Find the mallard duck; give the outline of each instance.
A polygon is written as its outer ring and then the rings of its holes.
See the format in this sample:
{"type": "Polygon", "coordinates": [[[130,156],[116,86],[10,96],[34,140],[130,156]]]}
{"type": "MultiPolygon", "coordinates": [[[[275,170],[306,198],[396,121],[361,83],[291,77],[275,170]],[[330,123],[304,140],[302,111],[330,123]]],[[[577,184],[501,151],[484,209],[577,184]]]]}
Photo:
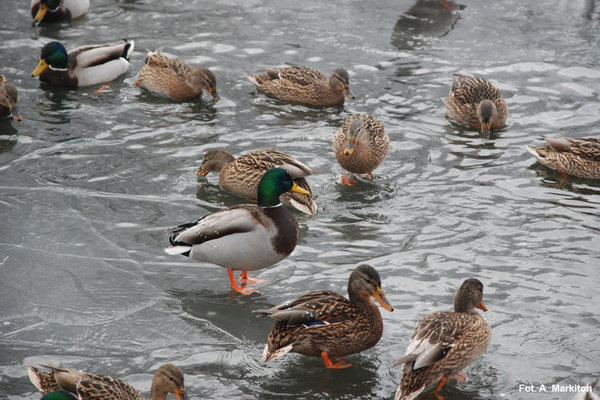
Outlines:
{"type": "MultiPolygon", "coordinates": [[[[98,375],[72,369],[48,365],[44,365],[50,372],[44,371],[30,365],[28,372],[30,380],[40,391],[46,400],[68,400],[72,399],[87,400],[143,400],[142,394],[136,389],[122,380],[108,376],[98,375]]],[[[186,395],[183,372],[180,368],[172,364],[165,364],[157,370],[152,381],[151,392],[151,400],[165,400],[168,393],[172,393],[177,399],[182,400],[186,395]]]]}
{"type": "Polygon", "coordinates": [[[280,68],[265,68],[265,75],[259,75],[246,74],[247,78],[260,90],[281,100],[313,106],[330,106],[343,104],[346,96],[351,99],[355,97],[350,89],[348,72],[340,67],[334,71],[330,78],[318,70],[303,66],[280,68]]]}
{"type": "Polygon", "coordinates": [[[484,352],[490,342],[491,330],[488,324],[475,309],[487,310],[483,303],[483,284],[475,278],[470,278],[463,282],[454,299],[454,312],[435,312],[424,317],[419,323],[403,357],[394,364],[396,366],[404,363],[403,374],[400,385],[396,393],[395,400],[411,400],[418,396],[422,391],[438,382],[438,384],[432,396],[439,400],[445,399],[438,393],[449,378],[463,379],[462,370],[484,352]]]}
{"type": "Polygon", "coordinates": [[[284,259],[294,250],[299,238],[299,228],[296,219],[280,202],[280,195],[291,190],[298,193],[309,194],[309,192],[297,186],[288,172],[280,168],[274,168],[264,173],[258,185],[257,192],[258,205],[241,205],[225,209],[205,216],[194,222],[182,225],[171,229],[170,242],[172,246],[164,250],[170,254],[181,254],[198,261],[212,263],[227,269],[232,289],[245,295],[255,292],[255,288],[238,286],[233,275],[233,270],[242,270],[241,282],[253,282],[246,272],[268,267],[284,259]]]}
{"type": "MultiPolygon", "coordinates": [[[[372,179],[372,172],[383,160],[389,152],[389,146],[390,142],[389,137],[385,131],[382,123],[375,118],[368,115],[362,115],[356,114],[347,118],[336,134],[333,141],[333,149],[337,160],[341,167],[347,171],[357,174],[367,174],[366,177],[372,179]]],[[[356,183],[356,180],[352,180],[345,174],[343,174],[341,184],[350,186],[356,183]]]]}
{"type": "Polygon", "coordinates": [[[89,11],[90,4],[89,0],[31,0],[31,14],[35,23],[61,21],[77,18],[85,14],[89,11]]]}
{"type": "Polygon", "coordinates": [[[527,146],[527,150],[543,165],[549,168],[556,170],[560,173],[570,175],[577,177],[593,179],[600,179],[600,139],[594,138],[572,138],[566,137],[552,138],[546,137],[544,138],[548,145],[539,147],[527,146]]]}
{"type": "Polygon", "coordinates": [[[260,149],[243,155],[236,159],[228,152],[222,149],[214,149],[207,152],[203,157],[201,167],[197,174],[203,176],[211,172],[219,172],[219,184],[223,189],[238,195],[252,199],[256,199],[258,183],[266,170],[277,167],[285,169],[292,177],[297,186],[304,189],[311,194],[307,195],[292,192],[283,193],[281,197],[282,202],[310,215],[314,215],[317,211],[317,206],[313,200],[311,188],[304,177],[313,174],[312,169],[285,153],[274,149],[260,149]]]}
{"type": "Polygon", "coordinates": [[[134,41],[125,41],[117,44],[84,46],[67,52],[64,46],[58,42],[47,43],[42,49],[39,63],[30,76],[34,77],[39,76],[40,81],[56,86],[73,87],[83,87],[108,82],[125,73],[129,67],[129,58],[134,48],[134,41]]]}
{"type": "Polygon", "coordinates": [[[456,120],[460,123],[475,128],[479,128],[484,135],[489,136],[490,130],[503,127],[506,121],[508,114],[508,109],[506,103],[500,93],[499,89],[486,80],[461,74],[455,74],[456,78],[453,84],[445,103],[447,116],[452,119],[456,120]]]}
{"type": "Polygon", "coordinates": [[[372,347],[380,340],[383,330],[383,323],[380,312],[370,297],[374,297],[388,312],[394,310],[385,297],[382,289],[380,276],[374,268],[368,265],[360,265],[350,274],[348,285],[349,300],[332,291],[322,291],[312,292],[269,309],[252,311],[264,316],[269,316],[277,321],[268,335],[268,342],[263,351],[262,360],[266,362],[276,359],[291,351],[305,355],[322,358],[326,368],[342,369],[353,365],[341,360],[334,363],[329,358],[337,358],[363,351],[372,347]]]}
{"type": "Polygon", "coordinates": [[[194,68],[180,60],[162,55],[159,49],[154,52],[148,52],[144,65],[141,70],[134,85],[147,89],[147,90],[172,99],[186,101],[200,97],[204,88],[217,102],[220,98],[217,93],[216,84],[216,79],[213,73],[207,68],[194,68]]]}
{"type": "Polygon", "coordinates": [[[16,121],[21,121],[22,119],[19,112],[17,107],[19,102],[19,96],[17,88],[13,84],[8,82],[5,77],[1,72],[0,75],[0,117],[11,116],[16,121]]]}

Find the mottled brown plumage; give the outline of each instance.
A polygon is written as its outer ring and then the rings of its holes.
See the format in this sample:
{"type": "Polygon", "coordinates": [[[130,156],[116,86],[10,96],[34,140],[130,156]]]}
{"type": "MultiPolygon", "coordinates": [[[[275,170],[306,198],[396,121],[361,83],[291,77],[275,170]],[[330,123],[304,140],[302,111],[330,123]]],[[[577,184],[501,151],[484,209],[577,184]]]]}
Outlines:
{"type": "MultiPolygon", "coordinates": [[[[381,122],[375,118],[364,114],[356,114],[347,118],[336,134],[333,141],[333,148],[337,161],[344,170],[357,174],[367,174],[370,179],[372,176],[372,171],[377,168],[389,152],[390,140],[381,122]]],[[[346,182],[343,176],[342,183],[346,182]]]]}
{"type": "Polygon", "coordinates": [[[136,85],[158,94],[172,99],[185,101],[194,99],[200,97],[204,89],[216,100],[220,99],[217,92],[216,85],[216,79],[213,73],[207,68],[194,68],[179,59],[168,57],[160,54],[160,48],[154,52],[148,52],[145,63],[141,70],[135,83],[136,85]]]}
{"type": "Polygon", "coordinates": [[[542,164],[547,167],[556,170],[561,173],[577,177],[593,179],[600,179],[600,139],[594,138],[571,138],[567,137],[551,138],[544,138],[549,145],[539,147],[527,146],[527,150],[542,164]]]}
{"type": "Polygon", "coordinates": [[[355,98],[350,89],[348,72],[341,68],[335,70],[330,78],[318,70],[303,66],[280,68],[265,68],[265,75],[258,75],[246,74],[247,78],[260,90],[281,100],[313,106],[330,106],[343,104],[346,96],[350,98],[355,98]]]}
{"type": "Polygon", "coordinates": [[[374,297],[386,310],[393,311],[392,307],[387,301],[384,296],[379,275],[373,267],[366,265],[361,265],[354,270],[350,276],[348,286],[349,300],[332,291],[322,291],[312,292],[295,299],[265,310],[255,310],[262,316],[269,316],[277,320],[268,336],[268,342],[263,353],[263,361],[267,362],[280,357],[290,351],[310,356],[322,357],[327,368],[343,368],[351,366],[343,361],[332,364],[328,357],[338,358],[365,350],[375,345],[381,337],[383,330],[383,323],[379,310],[370,297],[374,297]]]}
{"type": "Polygon", "coordinates": [[[0,117],[11,116],[16,121],[21,121],[22,119],[17,107],[19,102],[19,96],[17,88],[13,84],[8,82],[5,77],[1,72],[0,74],[0,117]]]}
{"type": "MultiPolygon", "coordinates": [[[[30,366],[28,371],[31,382],[38,388],[43,395],[60,390],[68,392],[82,400],[143,400],[142,394],[136,389],[122,380],[108,376],[92,374],[72,369],[49,365],[43,367],[49,369],[49,372],[30,366]]],[[[165,400],[168,393],[172,393],[180,400],[185,399],[185,390],[183,373],[180,368],[172,364],[165,364],[157,370],[152,381],[151,394],[151,400],[165,400]]]]}
{"type": "Polygon", "coordinates": [[[305,177],[314,173],[311,169],[284,152],[273,149],[261,149],[242,155],[236,159],[228,152],[222,149],[214,149],[209,151],[204,155],[198,175],[206,175],[210,172],[219,172],[219,184],[223,189],[235,194],[252,199],[256,199],[258,184],[264,173],[271,168],[280,167],[288,171],[292,177],[296,185],[310,193],[309,195],[293,192],[285,192],[280,198],[282,202],[310,215],[314,215],[317,211],[317,206],[313,200],[312,191],[305,177]]]}
{"type": "Polygon", "coordinates": [[[463,282],[454,299],[454,312],[435,312],[426,316],[418,325],[404,355],[394,366],[404,363],[402,378],[394,400],[411,400],[418,396],[422,391],[439,382],[438,386],[433,395],[438,399],[444,399],[438,393],[445,381],[460,374],[462,370],[484,352],[488,345],[491,337],[491,330],[488,324],[474,308],[487,310],[483,304],[483,285],[479,280],[472,278],[463,282]]]}
{"type": "Polygon", "coordinates": [[[489,82],[483,79],[460,74],[456,74],[456,78],[453,84],[445,103],[447,116],[452,119],[456,120],[460,123],[477,129],[481,129],[481,133],[489,134],[490,129],[497,129],[503,127],[506,121],[508,114],[508,108],[498,89],[489,82]]]}

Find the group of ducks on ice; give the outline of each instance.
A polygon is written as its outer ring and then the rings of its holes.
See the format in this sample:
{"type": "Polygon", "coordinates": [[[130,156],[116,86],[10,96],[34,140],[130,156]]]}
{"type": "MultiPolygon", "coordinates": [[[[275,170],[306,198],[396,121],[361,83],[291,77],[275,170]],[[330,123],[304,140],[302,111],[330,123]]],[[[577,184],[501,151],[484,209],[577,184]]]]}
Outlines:
{"type": "MultiPolygon", "coordinates": [[[[256,201],[257,205],[240,205],[222,210],[171,230],[169,254],[178,254],[226,268],[232,289],[247,296],[257,290],[252,285],[260,280],[248,276],[248,272],[272,266],[292,253],[299,239],[299,224],[282,202],[309,214],[316,214],[317,208],[305,177],[313,173],[310,168],[283,152],[272,149],[258,150],[236,158],[224,150],[214,149],[204,156],[199,176],[219,171],[219,184],[223,189],[256,201]],[[238,281],[234,275],[235,270],[242,271],[238,281]]],[[[371,348],[380,340],[383,332],[382,318],[373,298],[386,310],[394,311],[383,292],[379,273],[371,266],[361,265],[350,274],[348,285],[348,299],[332,291],[312,292],[269,309],[255,311],[260,316],[269,316],[277,321],[269,333],[262,359],[267,362],[291,352],[322,358],[326,368],[341,369],[352,365],[339,358],[371,348]]],[[[474,277],[464,281],[456,293],[453,311],[435,312],[424,317],[418,325],[404,355],[395,365],[405,365],[395,400],[411,400],[426,389],[436,385],[432,395],[443,400],[440,390],[448,379],[463,379],[462,370],[486,350],[491,337],[490,327],[475,308],[487,311],[483,303],[483,284],[474,277]]],[[[133,40],[115,44],[78,47],[68,52],[62,44],[51,41],[42,48],[40,60],[32,74],[48,85],[74,87],[95,85],[111,81],[127,71],[134,46],[133,40]]],[[[315,69],[303,66],[266,69],[263,75],[246,75],[258,89],[280,100],[319,107],[343,104],[346,97],[352,98],[348,72],[340,67],[329,77],[315,69]]],[[[368,179],[389,152],[389,139],[381,122],[369,115],[353,115],[347,118],[334,137],[333,148],[336,159],[345,171],[340,184],[350,186],[358,182],[350,176],[368,179]]],[[[206,91],[215,101],[219,100],[214,73],[205,68],[194,68],[179,60],[156,52],[149,52],[135,84],[151,92],[177,100],[193,100],[206,91]]],[[[507,105],[496,87],[484,79],[458,74],[445,103],[448,117],[464,125],[480,130],[485,135],[504,126],[508,113],[507,105]]],[[[142,399],[140,391],[118,379],[50,365],[46,370],[30,367],[29,378],[48,400],[85,399],[142,399]]],[[[587,178],[600,178],[600,143],[599,139],[547,138],[548,146],[527,148],[541,163],[564,174],[587,178]]],[[[32,0],[32,15],[36,22],[76,17],[88,11],[90,0],[32,0]]],[[[182,370],[173,364],[165,364],[156,371],[151,388],[151,399],[165,399],[170,392],[180,400],[186,395],[182,370]]],[[[0,112],[20,121],[18,90],[0,74],[0,112]]]]}

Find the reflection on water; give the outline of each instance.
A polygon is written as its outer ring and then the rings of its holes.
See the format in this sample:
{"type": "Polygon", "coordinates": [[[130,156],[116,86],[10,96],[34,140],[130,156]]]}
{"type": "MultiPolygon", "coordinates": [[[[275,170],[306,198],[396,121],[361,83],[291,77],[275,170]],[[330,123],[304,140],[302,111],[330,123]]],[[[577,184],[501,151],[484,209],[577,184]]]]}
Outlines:
{"type": "Polygon", "coordinates": [[[440,38],[446,36],[454,27],[457,22],[460,18],[460,10],[466,9],[464,5],[458,4],[452,1],[432,0],[417,0],[415,4],[413,5],[399,17],[394,27],[391,40],[392,45],[401,50],[408,50],[421,48],[428,43],[429,38],[440,38]]]}

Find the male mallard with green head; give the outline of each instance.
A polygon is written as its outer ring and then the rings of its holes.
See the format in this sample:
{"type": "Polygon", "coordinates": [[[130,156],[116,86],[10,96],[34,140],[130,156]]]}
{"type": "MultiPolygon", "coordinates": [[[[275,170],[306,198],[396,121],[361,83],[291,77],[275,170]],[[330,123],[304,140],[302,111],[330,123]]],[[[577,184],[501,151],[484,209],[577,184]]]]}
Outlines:
{"type": "Polygon", "coordinates": [[[265,171],[277,167],[285,169],[292,177],[297,186],[308,191],[309,195],[293,192],[288,192],[281,195],[282,202],[310,215],[315,215],[317,208],[312,196],[312,191],[305,177],[314,173],[309,167],[283,152],[275,149],[261,149],[244,154],[236,159],[232,154],[222,149],[212,149],[203,156],[201,169],[196,173],[200,176],[204,176],[211,172],[219,172],[219,184],[223,189],[235,194],[251,199],[256,199],[258,184],[265,171]]]}
{"type": "Polygon", "coordinates": [[[265,75],[259,75],[246,74],[247,78],[260,90],[281,100],[312,106],[330,106],[343,104],[346,96],[350,98],[355,98],[350,89],[348,72],[342,68],[336,69],[329,79],[324,73],[312,68],[303,66],[280,68],[265,68],[265,75]]]}
{"type": "Polygon", "coordinates": [[[239,287],[233,275],[233,270],[242,270],[241,281],[248,281],[247,271],[252,271],[268,267],[284,259],[294,250],[299,238],[299,228],[296,219],[281,203],[279,198],[281,194],[292,191],[309,195],[309,192],[296,186],[288,172],[280,168],[275,168],[266,172],[259,183],[257,191],[258,205],[242,205],[228,208],[206,216],[192,223],[181,225],[171,230],[170,242],[172,246],[164,250],[170,254],[181,254],[197,261],[212,263],[227,269],[232,289],[243,294],[254,293],[256,289],[248,287],[239,287]]]}
{"type": "Polygon", "coordinates": [[[89,0],[31,0],[31,14],[35,23],[61,21],[73,19],[80,17],[88,12],[90,4],[89,0]]]}
{"type": "Polygon", "coordinates": [[[350,274],[348,285],[349,300],[332,291],[322,291],[312,292],[290,301],[278,305],[270,309],[253,311],[263,316],[269,316],[277,321],[269,333],[267,343],[263,352],[263,361],[268,362],[284,355],[290,351],[309,356],[322,357],[326,368],[341,369],[353,365],[341,360],[333,363],[329,358],[337,358],[360,352],[373,347],[380,340],[383,330],[383,323],[380,312],[370,297],[378,301],[386,310],[393,312],[393,308],[384,296],[380,276],[374,268],[368,265],[361,265],[350,274]]]}
{"type": "MultiPolygon", "coordinates": [[[[343,169],[355,174],[366,174],[366,178],[371,179],[373,170],[377,168],[389,152],[390,141],[389,137],[385,131],[382,123],[374,117],[363,114],[356,114],[347,118],[336,134],[333,141],[333,147],[334,153],[338,162],[343,169]]],[[[344,186],[351,186],[358,182],[350,178],[343,173],[341,183],[344,186]]]]}
{"type": "Polygon", "coordinates": [[[470,278],[463,282],[454,299],[454,312],[435,312],[424,317],[419,323],[403,357],[393,365],[396,366],[404,363],[403,374],[399,387],[396,393],[395,400],[410,400],[415,398],[423,391],[434,384],[439,383],[431,395],[438,400],[445,399],[438,393],[449,378],[462,378],[461,371],[484,352],[491,340],[491,330],[489,325],[475,309],[487,310],[483,303],[483,284],[475,278],[470,278]]]}
{"type": "Polygon", "coordinates": [[[489,82],[483,79],[455,73],[456,77],[445,103],[447,116],[452,119],[456,120],[460,123],[480,130],[485,136],[489,136],[491,129],[498,129],[504,126],[508,115],[508,109],[505,101],[501,95],[499,89],[489,82]]]}
{"type": "MultiPolygon", "coordinates": [[[[43,367],[49,369],[49,372],[30,366],[28,371],[30,380],[40,391],[43,396],[43,400],[71,400],[75,399],[82,400],[143,400],[142,394],[136,389],[124,381],[110,376],[98,375],[72,369],[48,365],[43,367]]],[[[165,364],[156,371],[152,381],[150,400],[165,400],[168,393],[172,393],[178,400],[183,400],[186,396],[183,373],[180,368],[172,364],[165,364]]]]}
{"type": "Polygon", "coordinates": [[[134,85],[144,88],[149,91],[175,100],[187,101],[200,97],[205,89],[211,96],[216,101],[220,100],[216,87],[216,79],[213,73],[207,68],[194,68],[179,59],[169,57],[162,55],[159,49],[154,52],[148,52],[145,62],[134,85]]]}
{"type": "Polygon", "coordinates": [[[129,58],[134,48],[134,41],[124,41],[116,44],[83,46],[67,52],[64,46],[58,42],[47,43],[42,49],[39,63],[30,76],[35,77],[39,76],[40,81],[54,86],[73,87],[84,87],[108,82],[127,72],[129,65],[129,58]]]}
{"type": "Polygon", "coordinates": [[[594,138],[574,138],[564,137],[554,138],[546,137],[544,138],[548,145],[539,147],[527,146],[527,150],[543,165],[560,173],[582,178],[595,179],[600,179],[600,139],[594,138]]]}

